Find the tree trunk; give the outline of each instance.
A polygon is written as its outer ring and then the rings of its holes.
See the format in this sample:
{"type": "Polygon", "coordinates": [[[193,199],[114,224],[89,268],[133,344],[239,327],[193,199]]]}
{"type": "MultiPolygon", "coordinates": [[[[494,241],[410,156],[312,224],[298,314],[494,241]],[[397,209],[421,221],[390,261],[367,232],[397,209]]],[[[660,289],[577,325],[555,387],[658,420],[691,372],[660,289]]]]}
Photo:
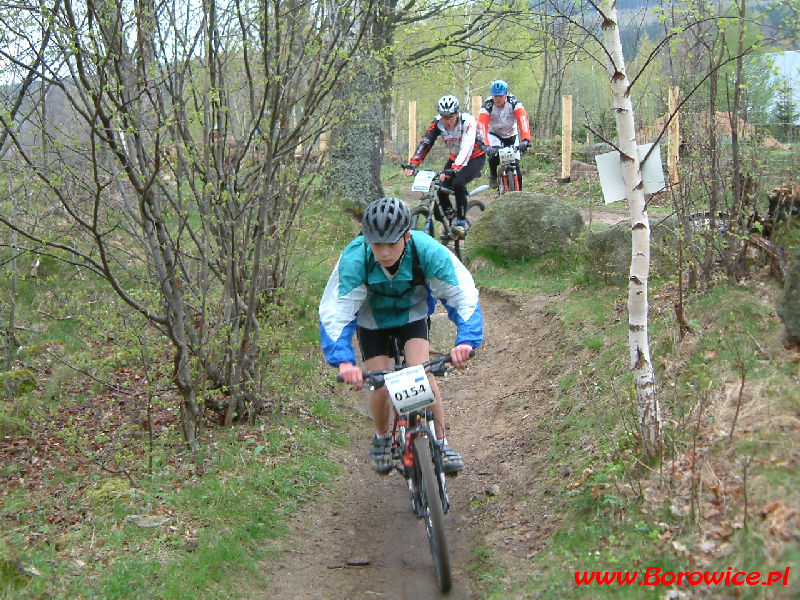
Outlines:
{"type": "Polygon", "coordinates": [[[618,26],[615,0],[604,0],[597,5],[601,16],[606,49],[610,60],[609,68],[619,140],[620,158],[629,206],[632,229],[632,257],[629,288],[629,339],[631,366],[633,371],[638,414],[639,433],[644,451],[650,457],[660,456],[663,431],[662,418],[655,386],[654,374],[650,358],[648,336],[648,285],[650,254],[650,231],[636,141],[634,115],[630,94],[630,84],[625,68],[618,26]]]}

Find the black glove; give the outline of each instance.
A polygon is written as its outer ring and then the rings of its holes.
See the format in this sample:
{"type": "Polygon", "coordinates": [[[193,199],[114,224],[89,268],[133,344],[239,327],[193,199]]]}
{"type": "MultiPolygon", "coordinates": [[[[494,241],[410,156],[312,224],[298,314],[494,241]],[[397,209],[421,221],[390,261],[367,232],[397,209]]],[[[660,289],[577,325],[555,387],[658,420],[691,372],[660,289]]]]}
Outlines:
{"type": "Polygon", "coordinates": [[[443,173],[445,177],[449,179],[452,178],[456,175],[456,171],[455,170],[451,168],[443,169],[443,173]]]}
{"type": "Polygon", "coordinates": [[[520,152],[524,153],[528,148],[530,144],[529,140],[524,140],[519,144],[519,148],[520,152]]]}
{"type": "Polygon", "coordinates": [[[485,154],[489,157],[493,157],[498,155],[498,148],[494,146],[488,145],[487,145],[483,147],[485,154]]]}

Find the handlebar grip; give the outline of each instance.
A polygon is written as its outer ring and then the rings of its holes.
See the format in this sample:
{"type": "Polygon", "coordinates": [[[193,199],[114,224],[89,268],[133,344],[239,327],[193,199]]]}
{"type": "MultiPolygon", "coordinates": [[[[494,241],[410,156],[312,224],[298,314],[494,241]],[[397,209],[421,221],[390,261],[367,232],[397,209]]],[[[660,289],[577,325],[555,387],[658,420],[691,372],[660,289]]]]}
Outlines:
{"type": "Polygon", "coordinates": [[[336,377],[336,381],[338,382],[342,382],[344,381],[341,375],[337,375],[336,377]]]}

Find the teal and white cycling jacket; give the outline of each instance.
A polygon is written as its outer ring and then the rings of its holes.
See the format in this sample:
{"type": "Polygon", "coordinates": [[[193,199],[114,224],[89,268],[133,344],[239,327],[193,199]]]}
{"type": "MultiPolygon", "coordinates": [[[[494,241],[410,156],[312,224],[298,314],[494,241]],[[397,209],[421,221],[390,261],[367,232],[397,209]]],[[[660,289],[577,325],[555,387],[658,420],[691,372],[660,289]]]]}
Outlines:
{"type": "Polygon", "coordinates": [[[375,259],[369,245],[364,242],[363,236],[358,236],[344,250],[328,281],[319,306],[321,345],[327,362],[334,367],[344,362],[356,364],[355,355],[351,340],[357,325],[369,329],[385,329],[397,327],[428,317],[434,312],[437,300],[442,302],[450,319],[458,327],[455,344],[468,344],[476,349],[483,341],[482,314],[477,289],[470,273],[448,249],[423,232],[411,231],[412,236],[397,273],[391,278],[375,259]],[[417,257],[418,267],[414,268],[414,253],[417,257]]]}

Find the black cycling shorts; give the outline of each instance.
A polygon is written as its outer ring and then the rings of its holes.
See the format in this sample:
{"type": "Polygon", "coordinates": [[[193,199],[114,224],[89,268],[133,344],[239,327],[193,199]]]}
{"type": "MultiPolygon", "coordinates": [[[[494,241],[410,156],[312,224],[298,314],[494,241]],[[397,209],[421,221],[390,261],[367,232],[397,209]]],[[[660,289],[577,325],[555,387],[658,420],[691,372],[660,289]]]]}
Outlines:
{"type": "Polygon", "coordinates": [[[385,356],[394,357],[394,347],[392,341],[393,337],[397,338],[398,346],[401,354],[407,341],[413,338],[429,339],[429,319],[425,318],[399,327],[387,329],[368,329],[358,326],[357,334],[363,361],[378,356],[385,356]]]}

